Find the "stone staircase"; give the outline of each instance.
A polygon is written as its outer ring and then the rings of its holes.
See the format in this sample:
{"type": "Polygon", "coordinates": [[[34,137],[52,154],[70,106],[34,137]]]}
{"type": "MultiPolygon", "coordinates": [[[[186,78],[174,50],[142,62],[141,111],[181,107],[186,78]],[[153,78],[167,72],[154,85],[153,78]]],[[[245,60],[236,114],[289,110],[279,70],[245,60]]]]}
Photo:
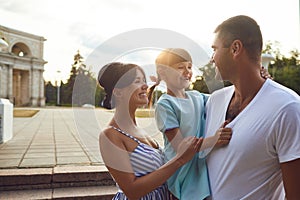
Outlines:
{"type": "Polygon", "coordinates": [[[11,169],[0,169],[0,200],[15,199],[89,199],[103,199],[101,200],[111,199],[117,191],[115,184],[107,170],[104,166],[60,166],[62,167],[46,168],[11,169]]]}

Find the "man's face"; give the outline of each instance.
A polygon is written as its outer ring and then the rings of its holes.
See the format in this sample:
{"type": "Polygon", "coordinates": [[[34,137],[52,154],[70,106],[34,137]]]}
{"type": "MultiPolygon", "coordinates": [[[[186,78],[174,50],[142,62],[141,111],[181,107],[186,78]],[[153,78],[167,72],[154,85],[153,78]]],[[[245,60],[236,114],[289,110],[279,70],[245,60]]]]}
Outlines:
{"type": "Polygon", "coordinates": [[[212,56],[211,61],[215,66],[216,74],[215,78],[218,80],[228,80],[227,78],[228,70],[230,66],[229,59],[230,58],[229,55],[230,48],[228,47],[224,47],[224,43],[219,36],[217,32],[215,35],[215,37],[212,46],[214,52],[212,56]]]}

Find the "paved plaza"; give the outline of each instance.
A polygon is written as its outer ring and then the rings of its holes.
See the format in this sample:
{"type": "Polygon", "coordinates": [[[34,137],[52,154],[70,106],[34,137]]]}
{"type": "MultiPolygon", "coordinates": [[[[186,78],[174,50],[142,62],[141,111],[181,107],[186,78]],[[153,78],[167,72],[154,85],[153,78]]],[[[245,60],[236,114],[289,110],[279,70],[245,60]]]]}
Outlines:
{"type": "MultiPolygon", "coordinates": [[[[15,117],[13,120],[13,138],[5,143],[0,144],[0,169],[29,168],[44,168],[62,166],[91,166],[104,165],[99,152],[98,140],[98,136],[100,132],[107,124],[113,115],[112,111],[100,109],[86,108],[73,108],[51,107],[44,108],[15,108],[18,109],[36,109],[40,111],[32,117],[15,117]]],[[[162,139],[160,134],[157,130],[153,118],[137,118],[138,124],[161,143],[162,139]]]]}

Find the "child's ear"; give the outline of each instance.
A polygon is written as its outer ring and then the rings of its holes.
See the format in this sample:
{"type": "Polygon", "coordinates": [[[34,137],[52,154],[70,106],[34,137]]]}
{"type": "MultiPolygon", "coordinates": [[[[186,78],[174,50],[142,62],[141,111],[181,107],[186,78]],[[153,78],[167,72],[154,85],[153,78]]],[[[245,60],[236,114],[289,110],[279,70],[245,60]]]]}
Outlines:
{"type": "Polygon", "coordinates": [[[162,68],[158,68],[157,71],[157,75],[158,73],[161,80],[165,80],[166,72],[166,70],[162,68]]]}

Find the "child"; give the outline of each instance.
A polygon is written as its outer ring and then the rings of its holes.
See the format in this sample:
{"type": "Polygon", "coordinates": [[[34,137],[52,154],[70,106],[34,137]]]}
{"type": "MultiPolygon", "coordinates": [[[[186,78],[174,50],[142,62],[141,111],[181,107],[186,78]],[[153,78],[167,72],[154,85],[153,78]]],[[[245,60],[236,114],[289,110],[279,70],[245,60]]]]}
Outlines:
{"type": "MultiPolygon", "coordinates": [[[[155,86],[159,84],[161,80],[165,81],[167,88],[167,93],[162,95],[158,100],[155,111],[155,117],[158,129],[163,133],[164,141],[164,146],[165,162],[171,160],[176,154],[178,145],[183,138],[190,136],[195,136],[199,138],[204,136],[205,116],[205,106],[208,96],[197,91],[186,91],[190,84],[192,76],[192,60],[190,54],[184,49],[175,48],[173,49],[166,49],[159,54],[156,60],[156,64],[158,79],[156,84],[150,88],[149,97],[151,98],[155,86]]],[[[194,156],[193,159],[177,170],[175,174],[170,177],[167,182],[169,190],[172,194],[174,199],[178,198],[183,200],[198,199],[204,199],[210,195],[210,191],[209,182],[205,158],[199,158],[199,156],[194,156]]],[[[224,145],[228,144],[231,138],[231,128],[225,128],[226,122],[218,131],[219,138],[216,143],[219,145],[224,145]]]]}

